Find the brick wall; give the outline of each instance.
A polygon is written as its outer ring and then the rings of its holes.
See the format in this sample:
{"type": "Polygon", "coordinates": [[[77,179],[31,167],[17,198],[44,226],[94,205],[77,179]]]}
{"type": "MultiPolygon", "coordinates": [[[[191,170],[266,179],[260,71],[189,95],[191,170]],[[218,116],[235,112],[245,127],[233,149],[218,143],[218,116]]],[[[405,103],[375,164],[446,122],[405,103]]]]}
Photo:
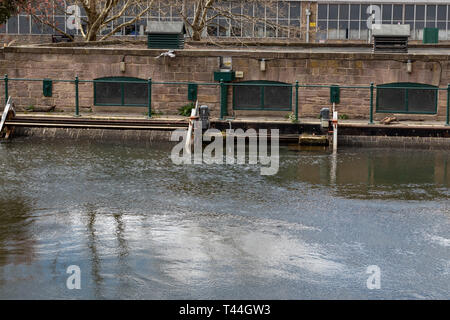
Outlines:
{"type": "MultiPolygon", "coordinates": [[[[315,53],[298,52],[293,49],[262,49],[221,50],[204,48],[176,51],[176,58],[154,58],[164,51],[145,49],[82,48],[11,47],[0,49],[0,74],[7,74],[11,78],[46,78],[72,80],[77,75],[82,79],[95,79],[101,77],[119,76],[136,77],[144,79],[151,78],[155,81],[178,82],[213,82],[213,72],[219,69],[219,56],[232,56],[234,71],[243,71],[244,77],[238,81],[253,80],[270,80],[292,83],[326,85],[332,84],[368,86],[372,81],[376,84],[395,82],[417,82],[445,87],[450,83],[449,56],[445,55],[346,53],[336,53],[330,49],[326,52],[315,53]],[[407,59],[413,60],[413,71],[410,75],[406,70],[407,59]],[[266,61],[266,71],[260,71],[260,61],[263,57],[266,61]],[[120,62],[124,59],[126,63],[126,70],[123,74],[120,70],[120,62]]],[[[56,105],[57,110],[73,111],[75,98],[73,83],[54,83],[53,97],[45,98],[42,94],[42,82],[9,81],[9,93],[20,107],[56,105]]],[[[152,92],[152,101],[153,109],[168,114],[176,114],[178,108],[187,103],[187,85],[160,85],[154,84],[152,92]]],[[[368,118],[370,95],[368,89],[341,89],[341,102],[337,109],[351,118],[368,118]]],[[[320,108],[329,106],[329,88],[299,88],[299,109],[301,117],[317,117],[320,108]]],[[[218,116],[220,108],[219,86],[199,86],[198,93],[199,102],[211,106],[213,116],[218,116]]],[[[81,111],[93,108],[93,87],[91,83],[82,83],[80,87],[80,101],[81,111]]],[[[446,93],[442,90],[439,95],[438,115],[425,116],[421,115],[408,117],[444,121],[446,108],[446,93]]],[[[146,112],[145,108],[114,107],[107,110],[131,112],[146,112]]],[[[4,104],[4,83],[0,80],[0,103],[4,104]]],[[[229,95],[229,113],[232,113],[231,89],[229,95]]],[[[261,115],[258,111],[247,111],[246,114],[261,115]]],[[[94,106],[94,110],[103,110],[94,106]]],[[[386,113],[377,116],[384,117],[386,113]]]]}

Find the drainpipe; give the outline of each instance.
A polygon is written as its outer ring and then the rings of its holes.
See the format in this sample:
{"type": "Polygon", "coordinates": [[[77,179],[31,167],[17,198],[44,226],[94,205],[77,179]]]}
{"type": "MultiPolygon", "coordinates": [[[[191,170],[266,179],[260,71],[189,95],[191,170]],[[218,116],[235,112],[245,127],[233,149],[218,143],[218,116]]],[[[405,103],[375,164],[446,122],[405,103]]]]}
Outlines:
{"type": "Polygon", "coordinates": [[[311,12],[307,7],[306,12],[306,16],[307,20],[306,25],[306,43],[309,43],[309,39],[310,25],[310,18],[311,12]]]}

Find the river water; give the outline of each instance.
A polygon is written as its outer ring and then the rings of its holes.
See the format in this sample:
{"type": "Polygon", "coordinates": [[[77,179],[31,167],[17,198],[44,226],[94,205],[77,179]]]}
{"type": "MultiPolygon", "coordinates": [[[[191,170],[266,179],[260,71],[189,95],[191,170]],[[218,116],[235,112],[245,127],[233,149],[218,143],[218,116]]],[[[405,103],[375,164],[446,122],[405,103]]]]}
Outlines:
{"type": "Polygon", "coordinates": [[[47,299],[74,298],[97,299],[108,298],[165,299],[419,299],[450,299],[450,151],[435,151],[376,149],[341,149],[335,158],[326,151],[302,151],[286,146],[280,147],[280,170],[276,176],[262,176],[256,165],[174,165],[170,159],[171,145],[161,144],[92,143],[75,141],[60,142],[20,138],[0,145],[0,299],[47,299]],[[81,271],[81,289],[69,290],[66,285],[70,265],[79,266],[81,271]],[[367,289],[368,265],[380,267],[379,289],[367,289]]]}

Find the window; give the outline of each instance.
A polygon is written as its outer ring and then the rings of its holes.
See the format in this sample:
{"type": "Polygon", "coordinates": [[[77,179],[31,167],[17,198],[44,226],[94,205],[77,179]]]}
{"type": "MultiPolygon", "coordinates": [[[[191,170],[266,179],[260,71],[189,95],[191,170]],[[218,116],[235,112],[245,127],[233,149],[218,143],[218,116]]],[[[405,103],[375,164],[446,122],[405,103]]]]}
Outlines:
{"type": "Polygon", "coordinates": [[[437,113],[438,87],[426,84],[414,83],[391,83],[377,86],[377,92],[376,111],[380,113],[410,113],[433,114],[437,113]]]}
{"type": "Polygon", "coordinates": [[[288,111],[292,110],[292,86],[286,83],[270,81],[245,81],[233,86],[233,108],[236,110],[265,110],[288,111]]]}
{"type": "Polygon", "coordinates": [[[375,23],[392,24],[404,23],[410,25],[411,35],[411,40],[421,40],[423,37],[423,27],[435,27],[439,28],[439,40],[450,40],[450,6],[446,5],[430,4],[410,4],[415,1],[404,1],[408,4],[371,3],[370,5],[366,3],[356,3],[346,4],[344,3],[334,4],[319,3],[317,15],[317,39],[321,40],[328,39],[356,39],[367,40],[369,35],[368,28],[368,21],[373,21],[370,16],[373,12],[376,16],[375,23]],[[370,6],[373,8],[370,13],[370,6]]]}
{"type": "Polygon", "coordinates": [[[102,78],[96,79],[94,83],[94,105],[115,106],[147,106],[148,102],[148,92],[147,81],[139,78],[119,77],[106,77],[102,78]],[[115,79],[119,82],[114,82],[115,79]]]}

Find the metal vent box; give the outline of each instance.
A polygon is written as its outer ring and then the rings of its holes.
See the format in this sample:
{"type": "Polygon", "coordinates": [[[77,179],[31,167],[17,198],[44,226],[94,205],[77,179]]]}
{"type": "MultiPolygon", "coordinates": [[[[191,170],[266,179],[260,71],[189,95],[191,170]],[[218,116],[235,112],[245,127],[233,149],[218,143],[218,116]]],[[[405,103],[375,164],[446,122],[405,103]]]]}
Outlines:
{"type": "Polygon", "coordinates": [[[155,49],[180,49],[184,48],[184,36],[186,32],[185,26],[183,22],[152,22],[154,21],[148,23],[146,30],[147,35],[148,39],[148,48],[155,49]]]}

